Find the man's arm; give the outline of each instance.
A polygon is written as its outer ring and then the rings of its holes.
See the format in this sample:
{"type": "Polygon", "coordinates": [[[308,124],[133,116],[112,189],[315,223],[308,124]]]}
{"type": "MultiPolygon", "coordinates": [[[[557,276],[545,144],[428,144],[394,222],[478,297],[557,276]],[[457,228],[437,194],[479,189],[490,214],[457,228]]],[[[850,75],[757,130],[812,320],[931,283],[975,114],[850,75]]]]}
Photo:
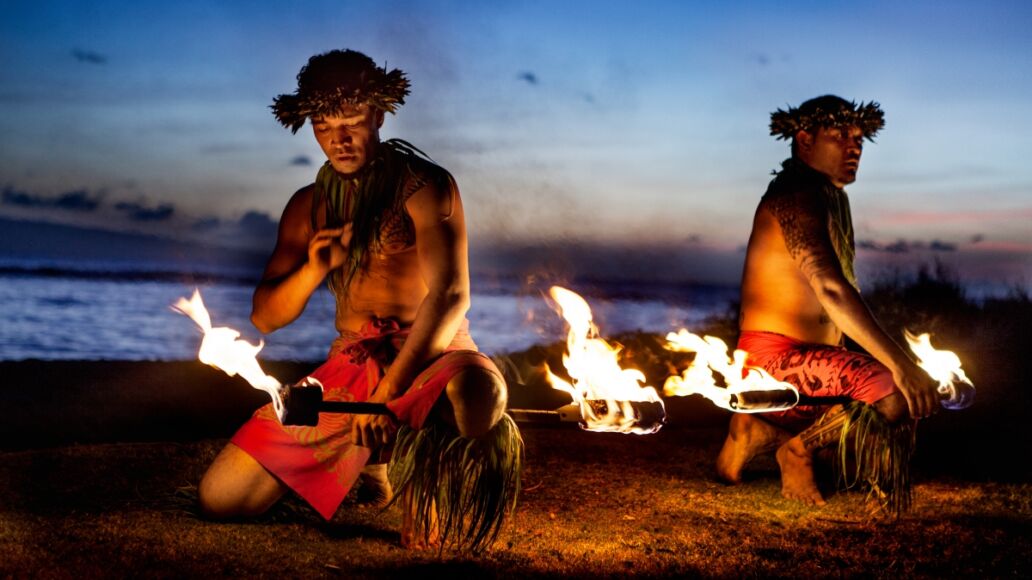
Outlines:
{"type": "MultiPolygon", "coordinates": [[[[409,336],[370,399],[375,402],[386,402],[400,396],[410,385],[426,361],[442,353],[451,342],[462,323],[470,303],[467,242],[463,211],[457,187],[451,177],[440,180],[432,180],[409,198],[406,205],[416,231],[416,243],[420,272],[428,287],[428,294],[418,308],[409,336]]],[[[370,447],[388,442],[394,428],[385,416],[358,416],[353,425],[353,440],[370,447]]]]}
{"type": "Polygon", "coordinates": [[[410,334],[384,378],[382,387],[387,387],[389,398],[394,398],[402,393],[412,381],[425,361],[442,353],[451,342],[462,323],[470,304],[467,239],[463,211],[457,187],[451,177],[432,181],[411,196],[406,205],[416,232],[416,243],[420,272],[428,288],[428,294],[418,308],[410,334]]]}
{"type": "Polygon", "coordinates": [[[895,341],[890,338],[874,317],[855,288],[846,280],[828,233],[827,212],[820,197],[815,192],[796,192],[783,194],[764,201],[765,209],[771,212],[780,226],[787,250],[833,323],[891,371],[897,385],[907,402],[912,417],[927,417],[938,408],[938,397],[935,386],[931,379],[895,341]]]}
{"type": "Polygon", "coordinates": [[[296,192],[285,208],[280,221],[276,246],[268,262],[261,281],[253,294],[252,323],[263,333],[271,332],[292,322],[302,313],[310,297],[332,269],[343,263],[347,243],[350,239],[350,225],[343,228],[320,230],[313,235],[310,223],[312,196],[312,186],[296,192]]]}

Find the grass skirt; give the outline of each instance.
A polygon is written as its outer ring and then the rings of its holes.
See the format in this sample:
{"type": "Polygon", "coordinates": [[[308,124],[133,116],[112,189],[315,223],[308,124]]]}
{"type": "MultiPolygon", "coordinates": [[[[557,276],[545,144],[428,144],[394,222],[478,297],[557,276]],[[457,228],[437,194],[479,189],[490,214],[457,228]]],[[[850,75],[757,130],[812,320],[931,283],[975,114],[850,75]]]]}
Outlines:
{"type": "Polygon", "coordinates": [[[483,438],[460,437],[453,427],[434,421],[417,430],[405,425],[399,428],[389,468],[389,475],[395,491],[394,502],[410,494],[413,509],[415,532],[431,543],[436,531],[442,549],[447,548],[478,553],[490,546],[496,538],[506,517],[514,510],[520,488],[520,478],[524,457],[524,445],[518,427],[506,413],[502,418],[483,438]]]}
{"type": "Polygon", "coordinates": [[[856,488],[866,489],[888,511],[898,517],[910,508],[912,492],[910,476],[910,463],[915,447],[916,435],[915,422],[905,420],[895,424],[888,423],[873,406],[857,401],[845,406],[847,418],[840,435],[834,465],[841,482],[847,489],[856,488]]]}

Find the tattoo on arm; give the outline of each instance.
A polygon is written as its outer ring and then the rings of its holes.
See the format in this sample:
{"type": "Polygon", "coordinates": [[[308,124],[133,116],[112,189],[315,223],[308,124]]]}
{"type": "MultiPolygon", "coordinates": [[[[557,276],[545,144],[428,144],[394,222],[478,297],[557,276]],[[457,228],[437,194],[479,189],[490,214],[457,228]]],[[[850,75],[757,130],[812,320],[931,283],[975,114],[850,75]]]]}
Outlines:
{"type": "Polygon", "coordinates": [[[835,272],[841,272],[841,266],[829,236],[827,223],[828,215],[827,210],[818,193],[801,191],[781,194],[767,199],[766,206],[779,223],[788,252],[798,265],[803,274],[810,280],[835,272]]]}

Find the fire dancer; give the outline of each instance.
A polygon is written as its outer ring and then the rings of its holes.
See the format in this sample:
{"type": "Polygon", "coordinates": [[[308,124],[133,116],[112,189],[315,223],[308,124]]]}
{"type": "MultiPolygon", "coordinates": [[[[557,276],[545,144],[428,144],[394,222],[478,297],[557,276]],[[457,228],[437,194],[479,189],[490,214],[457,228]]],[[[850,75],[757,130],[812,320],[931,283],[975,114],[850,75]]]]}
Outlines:
{"type": "Polygon", "coordinates": [[[504,411],[507,395],[505,381],[490,359],[476,351],[465,317],[470,297],[465,223],[458,189],[451,175],[411,145],[398,139],[380,141],[379,134],[386,112],[394,113],[409,92],[409,82],[402,70],[381,68],[362,52],[336,50],[312,57],[299,73],[297,92],[278,96],[271,107],[278,121],[296,133],[308,119],[327,160],[312,183],[293,194],[280,220],[277,243],[253,299],[252,323],[264,333],[294,322],[324,279],[336,298],[336,327],[340,333],[326,363],[311,374],[324,385],[326,401],[366,401],[386,403],[398,420],[382,415],[323,415],[316,427],[284,427],[268,404],[257,411],[213,462],[198,487],[205,513],[219,518],[262,514],[291,488],[329,520],[358,477],[373,450],[394,443],[390,469],[405,516],[401,542],[415,548],[434,542],[479,550],[489,545],[516,496],[523,449],[519,431],[504,411]]]}
{"type": "Polygon", "coordinates": [[[828,94],[771,114],[771,135],[792,140],[792,154],[772,180],[757,209],[747,251],[742,284],[739,348],[749,353],[749,365],[762,367],[777,379],[796,385],[803,394],[817,396],[847,395],[857,401],[847,406],[799,408],[763,415],[736,414],[732,418],[728,436],[716,462],[720,478],[738,484],[743,466],[760,452],[775,449],[782,476],[782,495],[812,505],[825,504],[814,480],[813,461],[815,451],[841,441],[838,465],[844,469],[848,441],[855,453],[856,471],[845,475],[847,483],[867,484],[898,513],[909,505],[909,458],[913,445],[915,420],[932,414],[939,406],[935,383],[894,340],[888,336],[862,300],[854,271],[854,236],[848,200],[843,187],[856,179],[864,139],[872,140],[885,123],[878,103],[857,104],[828,94]],[[846,334],[871,355],[849,352],[843,347],[846,334]]]}

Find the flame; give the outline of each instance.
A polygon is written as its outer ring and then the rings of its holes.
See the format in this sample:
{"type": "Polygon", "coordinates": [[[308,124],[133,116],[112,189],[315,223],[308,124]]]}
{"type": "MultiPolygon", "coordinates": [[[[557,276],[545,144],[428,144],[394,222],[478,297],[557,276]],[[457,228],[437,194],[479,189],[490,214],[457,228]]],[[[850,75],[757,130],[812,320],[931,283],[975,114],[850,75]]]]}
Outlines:
{"type": "Polygon", "coordinates": [[[762,368],[745,366],[747,352],[737,349],[729,359],[727,344],[720,339],[712,336],[701,337],[682,328],[676,333],[668,333],[666,348],[680,352],[695,352],[696,356],[691,365],[679,376],[671,376],[664,383],[664,394],[668,396],[686,396],[694,394],[702,395],[721,408],[737,412],[752,413],[784,409],[784,407],[745,408],[733,405],[734,394],[752,391],[790,391],[798,401],[798,390],[791,384],[777,380],[762,368]],[[726,387],[718,386],[714,372],[721,374],[726,387]]]}
{"type": "Polygon", "coordinates": [[[961,362],[959,358],[954,352],[945,350],[938,350],[931,346],[929,333],[924,333],[916,336],[904,329],[905,338],[914,354],[918,359],[918,364],[934,380],[939,383],[938,391],[943,397],[942,405],[949,409],[959,409],[969,406],[973,402],[974,392],[974,386],[961,367],[961,362]]]}
{"type": "Polygon", "coordinates": [[[641,370],[621,368],[618,361],[619,349],[610,345],[599,336],[598,329],[593,323],[591,309],[585,300],[575,292],[554,285],[549,291],[568,327],[567,350],[563,357],[563,363],[572,381],[568,382],[552,373],[546,366],[547,377],[553,388],[567,392],[580,407],[583,427],[588,430],[643,434],[657,432],[661,427],[661,423],[649,426],[638,425],[635,408],[630,402],[646,402],[663,404],[655,388],[643,384],[646,379],[641,370]],[[597,405],[601,401],[605,401],[605,405],[597,405]]]}
{"type": "Polygon", "coordinates": [[[239,338],[240,332],[227,327],[212,327],[211,318],[203,303],[199,290],[195,290],[191,299],[180,298],[171,308],[189,317],[199,326],[203,333],[198,359],[204,363],[224,371],[230,376],[239,375],[250,383],[254,388],[265,391],[270,395],[277,415],[282,421],[283,403],[279,392],[282,385],[277,379],[264,373],[256,358],[258,352],[263,348],[264,344],[253,345],[239,338]]]}

